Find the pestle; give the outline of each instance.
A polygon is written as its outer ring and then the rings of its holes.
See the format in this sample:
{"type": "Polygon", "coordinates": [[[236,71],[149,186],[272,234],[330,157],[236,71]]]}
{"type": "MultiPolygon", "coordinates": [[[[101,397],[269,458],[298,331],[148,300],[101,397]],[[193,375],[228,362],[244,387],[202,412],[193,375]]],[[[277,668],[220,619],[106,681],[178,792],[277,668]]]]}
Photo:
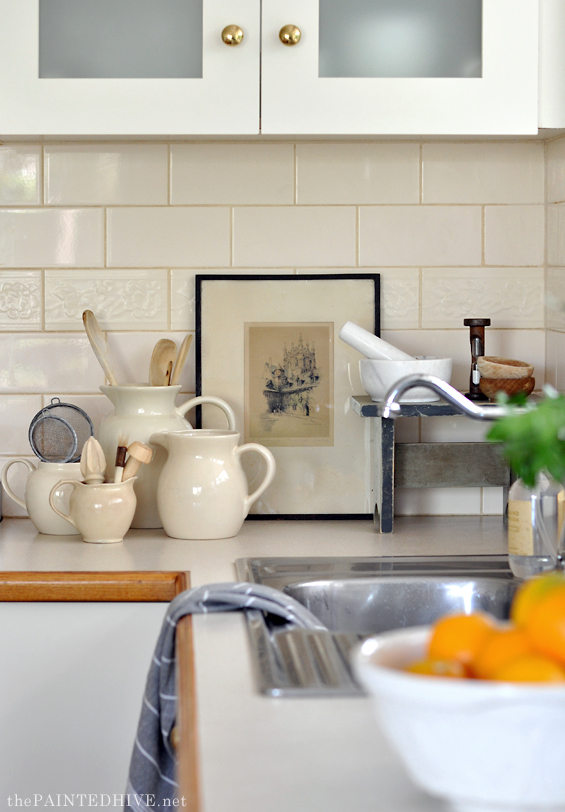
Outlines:
{"type": "Polygon", "coordinates": [[[403,360],[414,360],[414,358],[401,350],[395,347],[352,322],[348,321],[343,326],[339,332],[339,337],[346,343],[351,346],[369,359],[402,361],[403,360]]]}

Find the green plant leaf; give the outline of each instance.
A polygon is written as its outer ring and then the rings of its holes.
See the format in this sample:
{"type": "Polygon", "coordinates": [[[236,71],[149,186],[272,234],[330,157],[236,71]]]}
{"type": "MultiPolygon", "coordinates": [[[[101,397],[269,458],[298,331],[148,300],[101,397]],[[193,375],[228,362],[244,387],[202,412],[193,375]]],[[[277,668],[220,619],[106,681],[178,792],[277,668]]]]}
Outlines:
{"type": "Polygon", "coordinates": [[[527,487],[534,487],[538,474],[543,471],[561,483],[565,480],[565,395],[546,394],[541,402],[535,405],[530,402],[506,402],[510,410],[509,415],[496,420],[486,436],[490,442],[501,443],[503,456],[517,476],[521,478],[527,487]]]}

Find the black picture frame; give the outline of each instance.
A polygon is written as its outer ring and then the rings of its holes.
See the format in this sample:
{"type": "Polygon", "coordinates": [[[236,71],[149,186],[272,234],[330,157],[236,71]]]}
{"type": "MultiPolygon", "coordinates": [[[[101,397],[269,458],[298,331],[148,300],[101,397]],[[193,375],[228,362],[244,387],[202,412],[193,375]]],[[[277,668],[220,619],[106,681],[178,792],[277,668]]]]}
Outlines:
{"type": "MultiPolygon", "coordinates": [[[[361,355],[336,336],[344,321],[352,321],[380,336],[380,275],[376,273],[296,274],[211,274],[195,275],[195,301],[196,317],[195,352],[196,395],[214,395],[227,401],[234,409],[244,443],[245,383],[244,379],[245,327],[250,312],[262,314],[260,297],[264,297],[265,319],[259,318],[259,322],[277,323],[334,322],[333,363],[336,368],[335,381],[336,402],[332,403],[336,428],[334,444],[324,449],[305,446],[277,448],[271,447],[282,475],[271,484],[247,518],[264,520],[285,519],[368,519],[373,517],[369,452],[365,435],[366,425],[349,407],[350,395],[364,394],[358,380],[355,392],[351,387],[361,355]],[[301,484],[282,484],[298,471],[298,479],[306,468],[308,485],[303,484],[303,499],[299,494],[301,484]],[[311,479],[317,480],[322,494],[315,492],[316,482],[309,492],[311,479]],[[295,309],[298,317],[290,319],[295,309]],[[341,436],[344,431],[352,436],[341,436]]],[[[225,423],[214,407],[206,407],[205,420],[199,407],[196,416],[196,428],[225,428],[225,423]]],[[[260,479],[260,467],[249,463],[249,459],[260,455],[247,454],[242,457],[252,492],[260,479]]],[[[257,316],[251,315],[251,323],[255,323],[257,316]]]]}

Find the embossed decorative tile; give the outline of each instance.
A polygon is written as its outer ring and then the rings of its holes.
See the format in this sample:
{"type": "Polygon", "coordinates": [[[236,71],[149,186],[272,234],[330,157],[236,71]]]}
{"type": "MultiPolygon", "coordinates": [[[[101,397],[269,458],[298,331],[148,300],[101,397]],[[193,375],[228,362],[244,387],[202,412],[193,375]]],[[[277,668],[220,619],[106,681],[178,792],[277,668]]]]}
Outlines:
{"type": "Polygon", "coordinates": [[[33,330],[40,330],[42,325],[41,308],[41,271],[0,271],[0,330],[4,331],[33,330]]]}
{"type": "Polygon", "coordinates": [[[422,285],[422,328],[457,328],[463,326],[463,318],[474,317],[491,318],[493,327],[504,328],[544,328],[543,292],[544,286],[543,268],[506,268],[502,269],[486,268],[448,268],[444,269],[424,269],[422,285]]]}
{"type": "Polygon", "coordinates": [[[386,329],[418,329],[419,323],[420,283],[418,269],[375,269],[381,276],[381,328],[386,329]]]}
{"type": "MultiPolygon", "coordinates": [[[[381,291],[381,329],[419,329],[419,310],[420,296],[419,269],[405,268],[358,268],[353,267],[334,271],[338,273],[380,273],[381,291]]],[[[321,268],[297,268],[296,275],[307,274],[331,274],[333,269],[321,268]]]]}
{"type": "Polygon", "coordinates": [[[74,330],[82,327],[82,313],[86,308],[94,312],[102,328],[109,330],[165,330],[168,326],[168,270],[117,270],[110,269],[99,271],[46,271],[45,288],[45,330],[74,330]]]}
{"type": "MultiPolygon", "coordinates": [[[[195,331],[195,276],[204,274],[257,275],[273,275],[285,272],[275,269],[245,269],[221,268],[216,270],[204,269],[191,270],[185,269],[174,269],[171,273],[171,329],[178,331],[195,331]]],[[[309,270],[308,273],[317,273],[309,270]]],[[[328,273],[325,269],[322,273],[328,273]]]]}

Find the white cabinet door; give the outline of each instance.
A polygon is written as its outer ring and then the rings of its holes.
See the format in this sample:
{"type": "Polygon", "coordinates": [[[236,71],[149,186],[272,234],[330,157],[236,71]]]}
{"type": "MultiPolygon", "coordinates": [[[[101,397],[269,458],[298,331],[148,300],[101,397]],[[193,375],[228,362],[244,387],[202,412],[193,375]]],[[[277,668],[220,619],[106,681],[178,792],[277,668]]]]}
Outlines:
{"type": "Polygon", "coordinates": [[[159,3],[106,0],[73,0],[66,10],[64,0],[0,0],[0,135],[118,135],[251,134],[259,131],[260,0],[178,0],[174,3],[180,15],[178,43],[182,51],[185,30],[188,50],[191,28],[186,6],[196,9],[192,33],[200,40],[192,65],[169,63],[167,51],[175,18],[165,26],[159,3]],[[95,17],[83,19],[72,29],[68,14],[80,6],[102,9],[102,23],[108,23],[108,13],[119,15],[125,4],[131,7],[130,18],[115,16],[115,27],[92,24],[95,17]],[[239,25],[245,35],[240,45],[230,47],[222,42],[221,31],[229,24],[239,25]],[[124,67],[122,63],[128,47],[135,63],[140,55],[146,58],[147,66],[124,67]],[[140,25],[141,6],[148,16],[158,10],[155,20],[140,25]],[[105,77],[99,65],[107,62],[112,66],[105,77]],[[89,56],[87,51],[92,42],[97,43],[89,56]],[[132,36],[135,44],[125,45],[132,36]]]}
{"type": "Polygon", "coordinates": [[[112,796],[124,794],[149,667],[167,607],[165,603],[4,602],[0,616],[0,649],[3,655],[0,676],[0,808],[23,806],[49,807],[89,805],[79,794],[92,794],[96,799],[90,805],[117,809],[124,806],[112,796]],[[70,797],[65,805],[64,794],[70,797]]]}
{"type": "MultiPolygon", "coordinates": [[[[418,75],[418,64],[406,71],[406,61],[416,63],[425,42],[429,51],[440,51],[443,46],[436,31],[425,30],[429,20],[414,29],[404,15],[411,4],[418,15],[423,7],[413,0],[387,0],[370,0],[354,0],[341,4],[335,0],[262,0],[262,132],[308,134],[524,134],[538,132],[538,0],[478,0],[478,24],[479,60],[467,73],[449,69],[418,75]],[[354,58],[350,67],[339,66],[341,51],[344,63],[365,45],[380,54],[388,50],[392,67],[372,73],[354,58]],[[291,47],[281,44],[279,30],[290,23],[301,30],[301,41],[291,47]],[[336,7],[338,30],[329,33],[326,16],[328,4],[336,7]],[[327,67],[327,47],[332,61],[335,56],[338,67],[327,67]],[[355,10],[360,12],[355,25],[350,18],[355,10]]],[[[461,46],[453,47],[453,34],[447,34],[451,55],[461,46]]],[[[419,0],[420,4],[437,2],[449,4],[449,0],[419,0]]],[[[466,6],[471,0],[451,2],[451,6],[466,6]]]]}

